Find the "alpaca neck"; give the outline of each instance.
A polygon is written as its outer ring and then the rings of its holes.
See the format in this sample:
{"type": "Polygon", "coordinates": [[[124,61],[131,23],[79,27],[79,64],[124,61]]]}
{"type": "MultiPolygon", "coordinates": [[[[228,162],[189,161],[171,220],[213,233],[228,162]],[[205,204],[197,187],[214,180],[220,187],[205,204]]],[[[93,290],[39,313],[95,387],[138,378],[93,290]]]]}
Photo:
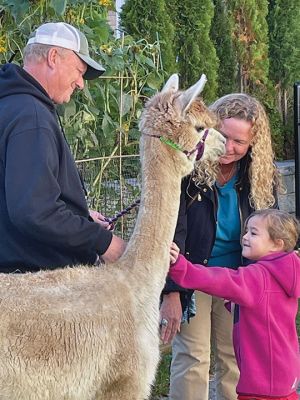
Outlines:
{"type": "Polygon", "coordinates": [[[141,278],[145,277],[146,269],[152,274],[158,277],[164,279],[169,267],[169,249],[174,235],[178,214],[180,195],[181,176],[175,170],[169,169],[165,166],[161,168],[153,167],[153,161],[150,168],[147,168],[148,173],[143,175],[141,203],[135,228],[122,259],[122,264],[127,265],[130,270],[136,267],[135,274],[141,274],[141,278]],[[160,275],[157,270],[161,271],[160,275]]]}

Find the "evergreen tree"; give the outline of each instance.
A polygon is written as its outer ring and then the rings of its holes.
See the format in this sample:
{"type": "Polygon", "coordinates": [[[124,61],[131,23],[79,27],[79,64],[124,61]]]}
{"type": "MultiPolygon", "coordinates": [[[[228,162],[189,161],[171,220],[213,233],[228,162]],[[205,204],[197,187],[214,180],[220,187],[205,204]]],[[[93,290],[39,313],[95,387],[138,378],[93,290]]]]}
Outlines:
{"type": "Polygon", "coordinates": [[[159,39],[161,50],[163,64],[163,68],[170,74],[176,70],[175,63],[175,56],[173,47],[174,39],[174,28],[170,18],[166,10],[165,0],[149,0],[141,4],[141,0],[127,0],[123,6],[120,17],[122,29],[136,40],[145,39],[150,43],[154,43],[159,39]]]}
{"type": "MultiPolygon", "coordinates": [[[[179,71],[181,75],[181,87],[187,87],[196,82],[200,77],[202,72],[207,75],[208,81],[204,91],[204,96],[207,101],[211,101],[215,99],[217,95],[217,74],[219,63],[214,45],[209,35],[210,33],[211,24],[214,13],[214,8],[212,0],[187,0],[183,1],[177,1],[177,16],[175,22],[175,27],[176,31],[175,38],[175,45],[179,71]]],[[[166,0],[169,9],[174,9],[174,0],[166,0]]]]}
{"type": "Polygon", "coordinates": [[[268,52],[268,26],[266,21],[266,17],[268,13],[268,0],[230,0],[227,3],[231,10],[234,23],[234,43],[237,51],[239,75],[239,87],[241,91],[260,92],[263,86],[268,84],[269,63],[268,52]]]}
{"type": "Polygon", "coordinates": [[[275,94],[273,85],[269,78],[269,49],[268,26],[266,18],[268,14],[268,0],[223,0],[226,1],[234,22],[233,39],[237,54],[238,66],[238,89],[243,92],[247,92],[257,97],[264,105],[270,120],[273,141],[275,152],[278,158],[283,158],[283,145],[282,126],[277,108],[275,102],[275,94]]]}
{"type": "Polygon", "coordinates": [[[270,77],[275,84],[277,95],[277,105],[282,117],[283,122],[285,126],[289,123],[289,117],[288,113],[290,104],[289,100],[294,81],[300,80],[300,27],[299,23],[300,19],[300,4],[299,0],[274,0],[270,3],[269,10],[269,16],[270,46],[270,77]]]}
{"type": "Polygon", "coordinates": [[[169,15],[176,32],[176,25],[178,25],[178,6],[180,2],[180,0],[165,0],[166,10],[169,15]]]}
{"type": "Polygon", "coordinates": [[[215,9],[211,29],[211,36],[215,45],[216,51],[220,62],[218,76],[218,95],[220,96],[237,91],[237,59],[232,39],[233,33],[233,21],[231,16],[228,12],[227,3],[223,0],[214,0],[215,9]]]}

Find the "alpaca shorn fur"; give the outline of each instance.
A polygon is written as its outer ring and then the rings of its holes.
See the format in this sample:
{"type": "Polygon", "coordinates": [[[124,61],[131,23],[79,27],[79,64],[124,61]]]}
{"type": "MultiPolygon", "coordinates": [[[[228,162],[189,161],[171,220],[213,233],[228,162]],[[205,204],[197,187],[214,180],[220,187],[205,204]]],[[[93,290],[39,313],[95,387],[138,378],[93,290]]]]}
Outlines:
{"type": "MultiPolygon", "coordinates": [[[[215,124],[214,118],[197,96],[203,87],[203,78],[185,92],[178,91],[178,75],[172,75],[161,92],[148,101],[143,112],[140,124],[141,135],[140,148],[142,175],[142,191],[140,208],[135,228],[124,254],[117,262],[100,267],[81,266],[27,274],[0,274],[0,400],[141,400],[149,398],[151,388],[159,360],[159,299],[169,267],[169,249],[174,233],[179,205],[181,178],[192,171],[196,152],[190,155],[150,135],[167,137],[187,152],[194,150],[203,134],[198,132],[204,127],[211,127],[215,124]]],[[[203,157],[215,159],[224,151],[224,138],[216,131],[210,128],[203,157]]]]}

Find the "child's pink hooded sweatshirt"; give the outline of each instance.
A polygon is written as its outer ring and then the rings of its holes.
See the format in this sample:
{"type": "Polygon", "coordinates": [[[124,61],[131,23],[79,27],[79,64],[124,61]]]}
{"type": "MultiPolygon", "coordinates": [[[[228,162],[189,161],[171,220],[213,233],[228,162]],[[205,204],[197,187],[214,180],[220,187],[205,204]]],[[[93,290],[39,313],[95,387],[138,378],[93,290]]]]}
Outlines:
{"type": "MultiPolygon", "coordinates": [[[[300,294],[300,259],[294,252],[288,253],[281,252],[263,257],[255,263],[235,270],[222,267],[205,267],[201,265],[194,265],[180,255],[177,261],[170,269],[170,278],[182,287],[199,290],[211,295],[222,297],[239,305],[239,312],[235,312],[235,321],[233,339],[237,361],[240,371],[240,377],[237,387],[237,393],[245,395],[270,396],[287,396],[297,389],[300,373],[299,350],[298,339],[295,322],[298,306],[298,298],[300,294]]],[[[201,313],[201,309],[197,309],[197,313],[201,313]]]]}

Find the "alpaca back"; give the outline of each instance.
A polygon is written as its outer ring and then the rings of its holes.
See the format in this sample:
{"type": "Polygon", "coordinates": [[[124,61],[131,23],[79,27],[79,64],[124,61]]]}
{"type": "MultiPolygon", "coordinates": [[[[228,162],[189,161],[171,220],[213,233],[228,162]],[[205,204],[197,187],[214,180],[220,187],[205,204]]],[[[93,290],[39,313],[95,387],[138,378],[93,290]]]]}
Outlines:
{"type": "Polygon", "coordinates": [[[118,270],[111,268],[83,268],[78,268],[14,276],[2,275],[0,282],[1,322],[0,327],[0,399],[19,400],[51,399],[56,400],[61,398],[82,400],[94,397],[99,387],[104,389],[112,382],[121,382],[130,375],[138,363],[139,358],[134,317],[133,296],[127,285],[125,276],[118,270]],[[8,389],[6,398],[5,388],[14,387],[13,395],[8,389]],[[41,387],[41,394],[35,389],[41,387]]]}

